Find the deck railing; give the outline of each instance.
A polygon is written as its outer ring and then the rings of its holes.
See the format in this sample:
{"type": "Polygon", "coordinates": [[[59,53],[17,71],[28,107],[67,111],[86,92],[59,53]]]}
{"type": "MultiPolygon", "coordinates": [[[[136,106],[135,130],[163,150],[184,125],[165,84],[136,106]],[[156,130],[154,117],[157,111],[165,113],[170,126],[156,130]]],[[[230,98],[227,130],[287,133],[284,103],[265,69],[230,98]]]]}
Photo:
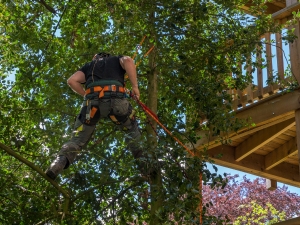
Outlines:
{"type": "Polygon", "coordinates": [[[250,57],[252,62],[257,62],[259,66],[263,62],[267,63],[265,68],[259,68],[261,67],[254,68],[254,72],[252,72],[252,65],[241,65],[243,73],[252,73],[253,79],[251,83],[243,90],[229,90],[228,93],[232,95],[233,101],[233,109],[238,110],[246,107],[256,102],[266,98],[285,89],[293,79],[292,74],[300,72],[292,68],[298,61],[298,54],[299,54],[295,48],[295,43],[289,43],[283,42],[282,35],[285,31],[284,29],[281,33],[274,34],[268,33],[262,36],[261,40],[263,44],[263,52],[250,57]],[[278,82],[272,82],[276,80],[278,82]]]}
{"type": "MultiPolygon", "coordinates": [[[[265,46],[265,55],[261,54],[251,58],[258,62],[263,59],[269,63],[266,69],[259,68],[255,68],[255,72],[252,74],[254,79],[251,84],[249,84],[247,88],[243,90],[231,90],[227,92],[233,96],[233,108],[236,110],[247,107],[249,105],[266,98],[286,88],[288,83],[293,82],[300,84],[300,25],[299,20],[293,25],[289,25],[286,30],[281,31],[284,33],[288,30],[294,29],[294,33],[298,38],[287,45],[282,40],[282,33],[272,34],[268,33],[263,36],[265,46]],[[265,82],[268,80],[274,80],[274,78],[281,81],[277,83],[269,82],[265,82]],[[275,43],[271,41],[275,39],[275,43]]],[[[300,4],[298,0],[287,0],[281,2],[285,3],[286,7],[272,14],[272,18],[279,23],[287,25],[288,21],[292,21],[294,12],[299,12],[300,8],[300,4]]],[[[246,67],[246,71],[250,72],[252,69],[250,65],[246,67]]]]}

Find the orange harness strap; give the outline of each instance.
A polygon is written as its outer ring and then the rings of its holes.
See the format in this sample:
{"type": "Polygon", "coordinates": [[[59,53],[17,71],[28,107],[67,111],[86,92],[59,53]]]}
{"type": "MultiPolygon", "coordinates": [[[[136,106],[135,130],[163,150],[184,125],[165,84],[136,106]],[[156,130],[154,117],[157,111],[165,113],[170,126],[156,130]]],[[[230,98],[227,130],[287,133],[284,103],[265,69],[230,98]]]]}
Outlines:
{"type": "Polygon", "coordinates": [[[96,107],[92,107],[90,114],[90,118],[94,118],[95,115],[97,111],[97,108],[96,107]]]}
{"type": "Polygon", "coordinates": [[[98,86],[92,87],[88,89],[85,91],[85,95],[87,95],[94,92],[99,92],[99,98],[102,98],[104,96],[104,92],[110,91],[111,92],[116,92],[125,93],[125,88],[121,86],[112,85],[108,85],[106,86],[102,86],[104,87],[98,86]]]}

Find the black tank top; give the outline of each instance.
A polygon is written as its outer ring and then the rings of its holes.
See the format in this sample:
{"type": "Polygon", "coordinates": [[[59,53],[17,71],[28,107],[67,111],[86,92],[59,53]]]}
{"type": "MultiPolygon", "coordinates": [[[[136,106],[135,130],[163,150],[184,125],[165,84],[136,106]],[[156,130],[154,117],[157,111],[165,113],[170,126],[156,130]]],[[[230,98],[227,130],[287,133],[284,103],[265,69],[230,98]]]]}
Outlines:
{"type": "Polygon", "coordinates": [[[85,82],[85,87],[92,86],[89,84],[102,80],[114,80],[119,81],[123,86],[124,84],[124,76],[126,71],[122,68],[119,61],[122,56],[111,56],[109,57],[101,58],[90,62],[85,64],[79,71],[81,71],[85,74],[86,84],[85,82]]]}

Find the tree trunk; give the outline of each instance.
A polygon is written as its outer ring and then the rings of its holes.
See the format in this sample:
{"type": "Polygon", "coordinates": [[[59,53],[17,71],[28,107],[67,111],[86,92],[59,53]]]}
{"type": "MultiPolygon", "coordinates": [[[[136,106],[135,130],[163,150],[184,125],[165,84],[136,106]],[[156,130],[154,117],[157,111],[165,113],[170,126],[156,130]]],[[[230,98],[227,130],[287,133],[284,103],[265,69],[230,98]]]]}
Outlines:
{"type": "MultiPolygon", "coordinates": [[[[151,205],[151,217],[150,225],[156,225],[161,224],[160,219],[156,215],[157,210],[159,210],[162,206],[163,201],[162,182],[161,172],[160,169],[156,169],[156,172],[152,173],[151,172],[150,181],[151,205]]],[[[148,94],[147,99],[148,99],[147,106],[155,113],[157,113],[157,101],[158,97],[157,88],[157,73],[155,63],[155,51],[151,51],[153,52],[149,56],[149,65],[150,71],[148,75],[148,91],[147,89],[148,94]]],[[[147,136],[147,146],[149,146],[149,152],[154,160],[157,160],[155,152],[157,151],[157,140],[156,129],[157,123],[151,118],[149,118],[151,123],[146,126],[147,136]]]]}

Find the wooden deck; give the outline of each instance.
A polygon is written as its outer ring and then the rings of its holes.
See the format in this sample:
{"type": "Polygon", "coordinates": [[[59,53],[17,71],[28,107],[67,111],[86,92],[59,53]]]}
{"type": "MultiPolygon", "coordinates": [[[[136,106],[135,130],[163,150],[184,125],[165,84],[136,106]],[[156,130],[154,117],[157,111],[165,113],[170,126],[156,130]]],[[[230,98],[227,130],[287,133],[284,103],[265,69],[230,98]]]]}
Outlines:
{"type": "MultiPolygon", "coordinates": [[[[198,131],[203,138],[197,143],[196,149],[200,151],[207,147],[209,156],[214,160],[216,164],[245,172],[269,179],[270,188],[276,188],[276,181],[299,187],[300,187],[300,178],[299,167],[300,151],[298,151],[297,143],[300,143],[300,89],[289,91],[285,84],[266,84],[265,80],[276,74],[281,80],[292,81],[300,83],[300,38],[289,44],[284,55],[282,51],[283,45],[281,38],[281,34],[267,34],[263,37],[267,43],[270,39],[276,39],[276,46],[272,47],[268,43],[265,47],[266,51],[265,58],[270,62],[268,67],[265,69],[256,68],[255,77],[255,82],[251,84],[244,90],[232,90],[231,92],[237,117],[242,119],[251,118],[255,126],[243,129],[236,133],[225,134],[221,137],[230,139],[232,143],[224,145],[216,141],[218,137],[209,137],[207,131],[198,131]],[[285,71],[288,67],[290,64],[293,77],[285,77],[285,71]],[[271,55],[276,55],[272,61],[271,55]],[[288,62],[285,57],[287,55],[288,62]]],[[[283,23],[292,18],[292,12],[300,9],[300,4],[295,0],[285,1],[274,1],[268,5],[268,11],[278,22],[283,23]]],[[[288,27],[287,29],[295,28],[295,34],[300,37],[300,24],[299,22],[293,27],[288,27]]],[[[261,55],[253,60],[260,60],[261,55]]]]}

